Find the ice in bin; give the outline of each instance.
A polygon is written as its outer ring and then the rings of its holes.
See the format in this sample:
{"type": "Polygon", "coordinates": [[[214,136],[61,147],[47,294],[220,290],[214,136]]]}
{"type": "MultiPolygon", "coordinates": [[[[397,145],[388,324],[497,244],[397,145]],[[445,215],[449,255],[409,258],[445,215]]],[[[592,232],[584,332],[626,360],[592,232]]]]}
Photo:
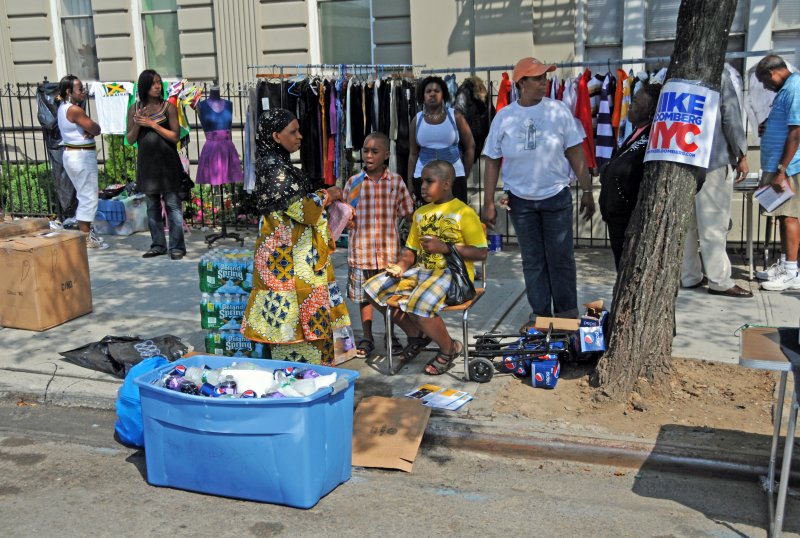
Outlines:
{"type": "MultiPolygon", "coordinates": [[[[325,495],[350,478],[351,472],[354,383],[359,374],[351,370],[304,364],[323,375],[336,373],[339,378],[332,388],[323,389],[307,397],[278,399],[228,399],[208,398],[180,393],[153,384],[177,365],[220,368],[247,361],[233,357],[198,355],[172,363],[135,379],[140,389],[148,483],[154,485],[310,509],[325,495]]],[[[270,369],[297,366],[297,363],[267,360],[248,361],[270,369]]]]}

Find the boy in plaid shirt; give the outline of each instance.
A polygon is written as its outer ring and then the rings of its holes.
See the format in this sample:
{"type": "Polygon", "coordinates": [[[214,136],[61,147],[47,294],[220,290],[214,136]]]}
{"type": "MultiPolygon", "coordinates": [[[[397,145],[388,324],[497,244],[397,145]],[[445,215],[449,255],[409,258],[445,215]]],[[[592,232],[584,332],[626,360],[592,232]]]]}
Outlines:
{"type": "MultiPolygon", "coordinates": [[[[366,136],[362,150],[363,171],[347,180],[343,193],[343,199],[355,208],[354,216],[349,225],[348,252],[348,277],[347,296],[359,304],[363,335],[357,346],[358,357],[366,358],[370,356],[375,347],[372,331],[373,309],[368,297],[363,290],[363,284],[370,278],[383,271],[388,265],[397,261],[401,246],[397,223],[398,219],[411,215],[413,211],[413,201],[402,178],[389,170],[386,164],[390,154],[388,137],[379,131],[366,136]]],[[[400,351],[403,347],[395,338],[391,344],[400,351]]]]}

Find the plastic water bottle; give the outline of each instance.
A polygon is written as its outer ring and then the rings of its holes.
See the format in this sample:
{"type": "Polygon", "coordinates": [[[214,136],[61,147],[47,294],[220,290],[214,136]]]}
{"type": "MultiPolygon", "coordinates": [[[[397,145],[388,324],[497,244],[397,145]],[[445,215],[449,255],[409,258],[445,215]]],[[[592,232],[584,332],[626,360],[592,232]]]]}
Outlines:
{"type": "Polygon", "coordinates": [[[206,292],[206,280],[207,272],[206,268],[207,258],[207,254],[204,254],[200,259],[198,265],[198,269],[200,290],[206,292]]]}
{"type": "Polygon", "coordinates": [[[354,334],[350,325],[334,330],[334,339],[342,340],[342,347],[345,352],[350,350],[355,346],[354,341],[354,334]]]}

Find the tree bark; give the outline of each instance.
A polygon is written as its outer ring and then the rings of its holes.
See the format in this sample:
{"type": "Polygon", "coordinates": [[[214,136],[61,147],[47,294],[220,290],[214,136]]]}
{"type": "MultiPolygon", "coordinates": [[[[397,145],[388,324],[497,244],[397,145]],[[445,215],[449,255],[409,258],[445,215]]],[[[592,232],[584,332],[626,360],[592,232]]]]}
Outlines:
{"type": "MultiPolygon", "coordinates": [[[[619,401],[627,399],[639,378],[645,378],[652,386],[664,382],[671,371],[671,362],[675,304],[678,290],[684,240],[697,186],[705,175],[705,169],[683,164],[661,161],[646,162],[638,203],[626,232],[626,241],[616,282],[610,319],[610,337],[608,349],[598,364],[591,383],[598,388],[598,396],[619,401]]],[[[737,0],[683,0],[679,9],[676,42],[666,78],[699,81],[703,85],[719,91],[729,31],[735,11],[737,0]]]]}

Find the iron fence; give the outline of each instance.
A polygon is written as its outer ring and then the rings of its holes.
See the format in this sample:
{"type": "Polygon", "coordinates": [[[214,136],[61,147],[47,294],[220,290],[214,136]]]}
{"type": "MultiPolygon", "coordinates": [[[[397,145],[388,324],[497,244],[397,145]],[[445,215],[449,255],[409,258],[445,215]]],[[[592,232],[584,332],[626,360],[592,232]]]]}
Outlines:
{"type": "MultiPolygon", "coordinates": [[[[36,83],[8,83],[0,89],[0,211],[14,216],[38,216],[63,217],[59,204],[45,137],[37,118],[36,83]]],[[[186,221],[196,227],[216,227],[224,223],[237,229],[257,224],[257,213],[251,199],[240,184],[218,187],[196,185],[190,201],[186,205],[186,221]]],[[[126,184],[135,180],[136,164],[136,149],[122,143],[123,135],[103,135],[98,141],[99,187],[103,189],[114,184],[126,184]]],[[[241,155],[243,150],[244,120],[252,83],[230,83],[221,86],[221,96],[233,102],[232,138],[241,155]]],[[[579,216],[576,203],[574,215],[574,235],[576,247],[609,246],[606,227],[597,214],[591,222],[583,222],[579,216]]],[[[732,240],[729,235],[729,246],[742,252],[747,240],[745,226],[747,209],[741,193],[735,193],[734,217],[736,224],[732,240]]],[[[191,129],[188,147],[191,166],[196,166],[204,138],[198,115],[188,106],[185,112],[191,129]]],[[[483,198],[483,170],[480,158],[467,185],[473,207],[479,211],[483,198]]],[[[761,237],[774,249],[776,236],[772,222],[755,212],[753,222],[753,233],[757,243],[761,237]]],[[[516,243],[516,235],[506,212],[500,212],[498,228],[505,242],[516,243]]],[[[487,71],[485,81],[491,103],[496,95],[499,77],[487,71]]],[[[93,99],[87,99],[87,113],[92,117],[95,105],[93,99]]],[[[360,165],[358,151],[352,154],[353,167],[360,165]]],[[[211,83],[199,83],[206,96],[211,83]]]]}

